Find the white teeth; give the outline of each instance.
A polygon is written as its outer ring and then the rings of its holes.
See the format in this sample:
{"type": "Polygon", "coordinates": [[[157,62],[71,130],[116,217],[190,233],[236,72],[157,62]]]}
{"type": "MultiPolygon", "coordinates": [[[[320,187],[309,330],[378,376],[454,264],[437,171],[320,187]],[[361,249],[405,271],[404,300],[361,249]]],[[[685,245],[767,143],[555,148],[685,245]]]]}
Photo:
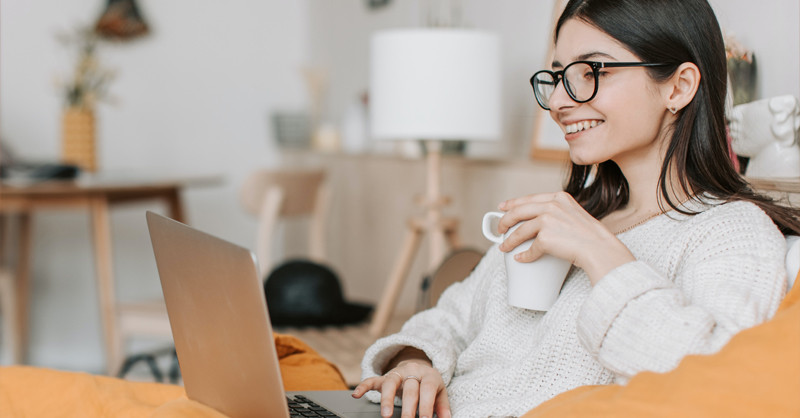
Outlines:
{"type": "Polygon", "coordinates": [[[600,120],[587,120],[585,121],[578,122],[565,126],[566,133],[574,133],[588,129],[593,128],[604,122],[600,120]]]}

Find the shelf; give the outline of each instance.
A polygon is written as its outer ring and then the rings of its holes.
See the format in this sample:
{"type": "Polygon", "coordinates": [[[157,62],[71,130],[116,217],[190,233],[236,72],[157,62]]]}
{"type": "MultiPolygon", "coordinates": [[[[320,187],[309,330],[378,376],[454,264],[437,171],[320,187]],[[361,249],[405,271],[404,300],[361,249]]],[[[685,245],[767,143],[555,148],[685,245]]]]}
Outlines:
{"type": "Polygon", "coordinates": [[[800,178],[745,178],[755,189],[767,191],[774,191],[788,193],[800,193],[800,178]]]}

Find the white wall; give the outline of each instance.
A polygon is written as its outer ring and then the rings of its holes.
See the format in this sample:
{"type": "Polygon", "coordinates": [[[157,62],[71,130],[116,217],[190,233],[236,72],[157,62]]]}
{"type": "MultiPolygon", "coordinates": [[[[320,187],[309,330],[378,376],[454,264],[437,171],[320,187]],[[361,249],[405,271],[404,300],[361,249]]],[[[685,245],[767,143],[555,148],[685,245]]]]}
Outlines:
{"type": "MultiPolygon", "coordinates": [[[[306,1],[259,0],[211,1],[179,0],[139,0],[139,4],[153,31],[149,37],[127,44],[103,45],[98,57],[120,74],[110,87],[119,104],[99,106],[97,118],[101,169],[113,172],[137,171],[221,174],[226,179],[225,185],[188,191],[185,203],[189,220],[197,226],[247,246],[253,246],[253,222],[242,215],[237,199],[237,189],[244,175],[255,167],[279,164],[268,116],[275,110],[304,108],[309,100],[298,69],[308,61],[308,13],[306,1]]],[[[77,25],[93,23],[105,0],[6,0],[0,7],[0,134],[22,157],[53,161],[59,154],[61,101],[52,80],[69,69],[68,56],[54,38],[55,31],[71,29],[77,25]]],[[[35,216],[30,360],[33,364],[70,369],[101,370],[103,362],[87,214],[76,210],[60,212],[47,211],[35,216]]],[[[111,214],[119,299],[129,300],[161,294],[142,212],[148,205],[121,208],[111,214]]]]}
{"type": "MultiPolygon", "coordinates": [[[[298,69],[307,63],[328,67],[331,82],[325,107],[328,120],[338,123],[347,105],[366,87],[369,34],[381,28],[423,25],[422,0],[394,0],[386,9],[368,11],[365,0],[233,0],[226,1],[144,0],[138,1],[154,32],[148,38],[129,44],[111,45],[100,51],[103,61],[120,72],[110,91],[119,98],[119,105],[99,107],[100,162],[104,170],[135,170],[219,173],[227,178],[224,186],[189,191],[186,195],[188,218],[194,225],[248,247],[252,245],[252,222],[241,214],[235,193],[244,175],[255,167],[281,164],[267,119],[274,110],[305,108],[309,98],[298,69]]],[[[67,68],[65,55],[53,37],[55,31],[94,21],[105,0],[4,0],[0,6],[0,135],[25,157],[50,160],[58,157],[60,104],[52,79],[67,68]]],[[[94,371],[102,369],[103,362],[87,215],[81,211],[44,212],[35,218],[31,363],[43,366],[94,371]]],[[[462,0],[464,25],[497,31],[503,39],[504,91],[504,142],[473,151],[483,155],[526,155],[535,103],[527,80],[533,72],[543,67],[551,12],[548,0],[462,0]]],[[[760,70],[758,85],[760,97],[789,93],[800,97],[800,5],[797,0],[711,0],[725,30],[735,32],[741,42],[755,50],[760,70]]],[[[118,295],[123,301],[157,295],[160,291],[142,214],[147,205],[116,210],[112,215],[118,295]]]]}
{"type": "Polygon", "coordinates": [[[740,0],[710,0],[724,33],[733,34],[740,43],[754,52],[758,71],[756,90],[756,98],[764,98],[786,94],[791,94],[800,98],[800,0],[768,0],[762,1],[740,0]]]}
{"type": "MultiPolygon", "coordinates": [[[[527,156],[533,121],[531,115],[536,105],[528,80],[535,71],[545,68],[553,0],[452,0],[463,5],[463,25],[494,31],[502,38],[504,78],[503,82],[504,136],[501,144],[471,144],[474,155],[527,156]]],[[[369,13],[361,0],[327,0],[311,2],[311,56],[315,63],[328,67],[334,82],[329,91],[327,106],[328,118],[337,122],[347,107],[367,86],[369,36],[379,29],[424,25],[425,4],[438,3],[434,0],[420,1],[394,0],[388,7],[369,13]]],[[[760,2],[749,0],[710,0],[724,32],[734,34],[743,45],[755,51],[759,73],[757,83],[757,98],[788,94],[800,97],[800,3],[796,0],[768,0],[760,2]]]]}
{"type": "MultiPolygon", "coordinates": [[[[509,0],[462,0],[463,13],[462,22],[464,26],[490,30],[501,35],[503,77],[503,137],[501,143],[470,144],[471,152],[477,155],[507,157],[518,151],[520,155],[526,155],[527,145],[520,138],[529,138],[533,121],[532,112],[535,101],[528,81],[533,72],[542,67],[547,50],[547,39],[550,29],[551,1],[509,0]]],[[[316,64],[327,67],[335,83],[330,87],[327,104],[327,117],[334,121],[340,120],[344,111],[367,87],[369,38],[376,31],[387,28],[424,26],[426,22],[426,5],[436,1],[395,0],[387,7],[371,12],[366,9],[363,1],[355,0],[314,1],[311,10],[311,55],[316,64]]]]}

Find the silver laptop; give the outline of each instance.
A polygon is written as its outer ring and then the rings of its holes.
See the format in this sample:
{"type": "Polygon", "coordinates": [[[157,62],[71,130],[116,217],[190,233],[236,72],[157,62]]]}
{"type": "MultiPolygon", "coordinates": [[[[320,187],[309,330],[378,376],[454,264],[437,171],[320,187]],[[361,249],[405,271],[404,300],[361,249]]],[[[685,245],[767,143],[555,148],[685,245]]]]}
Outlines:
{"type": "MultiPolygon", "coordinates": [[[[246,249],[154,213],[147,212],[146,217],[186,392],[189,398],[211,407],[233,418],[246,417],[290,418],[289,403],[309,411],[326,409],[340,417],[379,417],[380,406],[363,399],[352,399],[350,391],[325,391],[285,392],[283,386],[262,284],[254,255],[246,249]]],[[[395,407],[394,417],[400,417],[400,408],[395,407]]]]}

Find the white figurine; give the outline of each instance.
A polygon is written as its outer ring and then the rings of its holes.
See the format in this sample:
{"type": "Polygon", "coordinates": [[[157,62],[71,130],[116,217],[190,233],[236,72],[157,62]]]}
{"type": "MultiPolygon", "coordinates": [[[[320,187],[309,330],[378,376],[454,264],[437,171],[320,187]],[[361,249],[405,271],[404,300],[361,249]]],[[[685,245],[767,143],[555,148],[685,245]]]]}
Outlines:
{"type": "Polygon", "coordinates": [[[733,149],[738,155],[750,157],[745,174],[749,177],[769,178],[774,177],[800,177],[800,128],[800,101],[792,95],[784,95],[734,106],[730,115],[730,131],[733,149]]]}

